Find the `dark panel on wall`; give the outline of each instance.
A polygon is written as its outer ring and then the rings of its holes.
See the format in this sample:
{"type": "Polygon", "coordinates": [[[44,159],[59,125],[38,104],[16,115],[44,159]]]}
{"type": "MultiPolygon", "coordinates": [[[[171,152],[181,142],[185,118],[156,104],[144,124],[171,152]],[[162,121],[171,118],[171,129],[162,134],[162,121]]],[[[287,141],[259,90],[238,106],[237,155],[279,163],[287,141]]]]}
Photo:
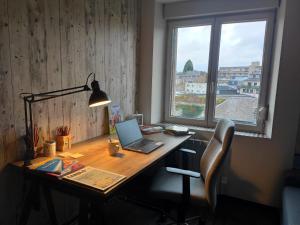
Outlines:
{"type": "Polygon", "coordinates": [[[297,138],[296,145],[296,149],[295,150],[296,154],[299,154],[300,156],[300,114],[299,116],[298,127],[297,138]]]}

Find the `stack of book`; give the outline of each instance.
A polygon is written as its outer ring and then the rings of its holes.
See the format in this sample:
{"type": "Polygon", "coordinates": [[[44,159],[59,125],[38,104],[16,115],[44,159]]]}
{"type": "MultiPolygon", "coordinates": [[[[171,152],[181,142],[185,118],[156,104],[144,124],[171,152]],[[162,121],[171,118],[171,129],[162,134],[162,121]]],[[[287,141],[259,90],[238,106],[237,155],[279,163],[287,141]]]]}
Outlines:
{"type": "Polygon", "coordinates": [[[169,126],[165,128],[165,133],[170,134],[176,136],[186,135],[189,134],[189,128],[183,126],[171,125],[173,126],[169,126]]]}
{"type": "Polygon", "coordinates": [[[64,177],[64,176],[74,172],[85,167],[81,164],[77,162],[79,161],[73,160],[63,159],[57,158],[53,158],[55,159],[50,159],[43,162],[44,163],[35,168],[36,171],[49,174],[50,175],[60,178],[64,177]]]}
{"type": "Polygon", "coordinates": [[[141,131],[142,133],[147,135],[148,134],[159,133],[163,131],[163,128],[161,126],[157,126],[143,125],[144,126],[140,126],[141,131]]]}

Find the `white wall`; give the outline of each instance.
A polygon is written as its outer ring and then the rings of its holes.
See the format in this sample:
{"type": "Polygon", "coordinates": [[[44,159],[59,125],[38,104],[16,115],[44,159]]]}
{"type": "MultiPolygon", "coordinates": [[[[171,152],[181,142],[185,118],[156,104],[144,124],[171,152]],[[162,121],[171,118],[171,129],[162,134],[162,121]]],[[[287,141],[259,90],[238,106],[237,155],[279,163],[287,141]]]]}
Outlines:
{"type": "MultiPolygon", "coordinates": [[[[270,120],[274,123],[269,123],[268,129],[272,134],[272,138],[268,139],[249,137],[237,135],[234,139],[230,158],[228,164],[224,170],[228,177],[228,184],[223,187],[225,194],[244,199],[264,204],[278,206],[280,202],[282,183],[284,172],[292,167],[293,157],[295,148],[298,118],[300,110],[300,80],[299,67],[300,31],[299,27],[300,16],[299,12],[300,8],[300,1],[296,0],[283,0],[278,15],[278,20],[274,45],[274,62],[272,72],[272,80],[270,90],[270,103],[271,107],[270,120]]],[[[146,100],[150,98],[148,92],[147,98],[144,99],[148,104],[153,103],[153,99],[146,100]]],[[[229,5],[236,0],[223,0],[229,5]]],[[[155,30],[151,27],[144,27],[143,30],[155,30]]],[[[208,137],[207,133],[200,133],[200,135],[208,137]]],[[[145,48],[141,47],[142,55],[145,48]]],[[[157,87],[152,87],[152,93],[157,87]]],[[[147,112],[142,110],[145,114],[149,115],[147,112]]],[[[151,121],[150,117],[147,121],[151,121]]],[[[162,92],[162,99],[164,97],[162,92]]]]}
{"type": "Polygon", "coordinates": [[[274,105],[274,111],[270,117],[273,121],[272,132],[272,138],[269,140],[253,139],[240,137],[236,138],[233,144],[233,150],[230,162],[230,177],[227,191],[231,195],[268,204],[278,204],[280,197],[282,180],[284,175],[284,171],[292,167],[296,140],[297,128],[300,105],[300,75],[299,66],[300,60],[299,56],[300,42],[300,33],[298,21],[300,21],[300,17],[299,13],[300,7],[300,2],[296,0],[288,0],[282,1],[282,5],[278,14],[277,25],[277,30],[274,50],[275,54],[273,69],[273,77],[271,89],[270,106],[274,105]],[[282,41],[279,39],[282,34],[282,41]]]}
{"type": "Polygon", "coordinates": [[[151,103],[152,108],[151,113],[152,111],[151,123],[156,123],[161,121],[163,116],[163,99],[160,97],[164,94],[163,89],[165,74],[165,61],[166,57],[165,57],[166,31],[166,22],[163,17],[163,4],[159,3],[155,3],[154,31],[154,43],[153,62],[152,85],[152,105],[151,103]]]}
{"type": "Polygon", "coordinates": [[[155,2],[153,1],[141,0],[141,29],[140,52],[140,61],[138,89],[138,93],[137,100],[138,104],[137,108],[138,112],[142,112],[144,115],[144,123],[150,123],[151,113],[152,91],[152,81],[153,67],[152,69],[153,61],[153,49],[154,27],[154,21],[155,7],[154,9],[155,2]]]}
{"type": "Polygon", "coordinates": [[[150,124],[160,122],[162,119],[163,112],[162,108],[163,100],[161,97],[163,94],[164,73],[165,69],[164,65],[165,59],[165,51],[166,27],[166,22],[163,18],[163,4],[158,2],[146,0],[142,0],[141,37],[140,57],[141,63],[140,69],[139,84],[138,109],[139,111],[144,113],[144,122],[150,124]]]}

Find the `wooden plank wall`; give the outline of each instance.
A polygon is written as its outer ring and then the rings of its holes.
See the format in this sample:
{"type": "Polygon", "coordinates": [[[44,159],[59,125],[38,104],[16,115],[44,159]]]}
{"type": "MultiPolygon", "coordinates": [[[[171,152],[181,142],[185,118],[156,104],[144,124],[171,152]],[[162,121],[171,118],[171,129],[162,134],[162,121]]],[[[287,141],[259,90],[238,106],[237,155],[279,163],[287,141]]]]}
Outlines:
{"type": "MultiPolygon", "coordinates": [[[[9,162],[21,158],[25,147],[21,137],[25,134],[24,123],[24,114],[23,101],[18,95],[22,92],[34,92],[49,91],[84,84],[89,73],[96,72],[96,79],[100,81],[101,88],[105,90],[111,97],[114,103],[120,104],[125,115],[133,113],[135,109],[136,81],[136,57],[138,26],[137,14],[138,10],[138,0],[0,0],[0,99],[1,103],[0,120],[0,170],[9,162]]],[[[74,142],[85,140],[104,133],[107,123],[103,108],[87,108],[89,93],[80,93],[75,95],[55,99],[34,105],[34,121],[39,127],[45,139],[53,138],[55,127],[62,125],[71,126],[74,137],[74,142]]]]}

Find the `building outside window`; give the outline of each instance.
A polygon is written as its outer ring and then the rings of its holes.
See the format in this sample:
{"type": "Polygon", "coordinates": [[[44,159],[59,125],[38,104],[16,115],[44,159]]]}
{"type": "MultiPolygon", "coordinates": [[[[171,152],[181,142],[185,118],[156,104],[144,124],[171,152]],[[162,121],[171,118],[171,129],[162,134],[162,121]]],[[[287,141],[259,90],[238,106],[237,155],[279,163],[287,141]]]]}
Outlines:
{"type": "Polygon", "coordinates": [[[219,118],[229,118],[235,121],[239,130],[259,132],[263,132],[265,118],[262,118],[259,112],[267,108],[267,89],[269,77],[270,58],[272,41],[274,16],[272,12],[205,18],[169,22],[167,65],[166,100],[165,121],[198,126],[213,127],[219,118]]]}

